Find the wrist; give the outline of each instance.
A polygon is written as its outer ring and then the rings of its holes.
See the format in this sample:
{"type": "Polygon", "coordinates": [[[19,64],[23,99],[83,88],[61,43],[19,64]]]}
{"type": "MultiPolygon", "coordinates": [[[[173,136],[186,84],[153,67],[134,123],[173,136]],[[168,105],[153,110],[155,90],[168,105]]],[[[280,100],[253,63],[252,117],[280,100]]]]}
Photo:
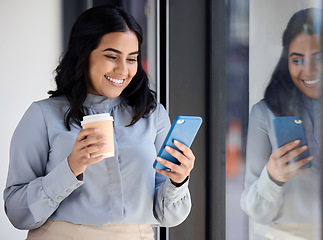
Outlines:
{"type": "Polygon", "coordinates": [[[74,162],[70,161],[70,155],[67,159],[68,163],[69,166],[71,171],[75,176],[75,177],[79,179],[79,178],[83,178],[83,171],[80,171],[76,165],[72,163],[74,162]]]}
{"type": "Polygon", "coordinates": [[[181,187],[186,181],[187,183],[187,181],[189,177],[188,175],[183,181],[179,183],[175,182],[171,179],[170,180],[173,185],[177,187],[181,187]]]}
{"type": "Polygon", "coordinates": [[[272,177],[268,170],[267,169],[268,176],[270,180],[279,186],[281,186],[286,182],[282,182],[277,180],[272,177]]]}

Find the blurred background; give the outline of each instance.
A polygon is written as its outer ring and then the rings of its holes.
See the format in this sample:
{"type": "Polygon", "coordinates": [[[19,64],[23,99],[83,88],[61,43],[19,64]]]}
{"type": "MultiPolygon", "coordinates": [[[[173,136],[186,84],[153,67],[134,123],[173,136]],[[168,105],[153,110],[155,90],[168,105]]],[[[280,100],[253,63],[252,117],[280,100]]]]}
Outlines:
{"type": "Polygon", "coordinates": [[[7,174],[9,158],[9,150],[10,140],[14,130],[20,119],[26,110],[33,101],[48,97],[47,91],[53,87],[53,72],[57,66],[58,60],[62,52],[62,20],[61,1],[21,0],[14,0],[12,1],[0,0],[0,31],[1,37],[0,52],[1,50],[0,61],[2,92],[0,98],[0,106],[2,110],[1,119],[1,124],[3,127],[0,151],[1,166],[0,169],[1,208],[0,213],[0,238],[4,240],[17,239],[26,239],[26,231],[21,231],[16,229],[11,225],[4,212],[2,195],[5,185],[7,174]]]}

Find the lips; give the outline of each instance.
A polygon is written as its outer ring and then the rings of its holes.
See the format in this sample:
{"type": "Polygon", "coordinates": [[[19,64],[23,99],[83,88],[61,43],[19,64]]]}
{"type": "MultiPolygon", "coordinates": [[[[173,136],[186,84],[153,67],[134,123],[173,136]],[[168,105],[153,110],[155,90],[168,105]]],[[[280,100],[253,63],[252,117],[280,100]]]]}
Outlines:
{"type": "Polygon", "coordinates": [[[120,79],[112,78],[108,76],[105,75],[105,77],[107,80],[111,82],[115,85],[122,85],[124,83],[125,79],[120,79]]]}

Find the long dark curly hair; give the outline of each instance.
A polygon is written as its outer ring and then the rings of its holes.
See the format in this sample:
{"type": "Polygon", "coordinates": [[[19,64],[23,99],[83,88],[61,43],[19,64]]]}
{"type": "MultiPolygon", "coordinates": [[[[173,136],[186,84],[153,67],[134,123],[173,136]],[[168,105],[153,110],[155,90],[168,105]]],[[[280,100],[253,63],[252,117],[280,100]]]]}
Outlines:
{"type": "Polygon", "coordinates": [[[67,49],[56,70],[56,74],[55,81],[58,89],[49,91],[50,97],[65,96],[68,100],[70,104],[68,111],[66,112],[64,122],[67,129],[70,130],[70,124],[75,123],[79,125],[84,115],[84,110],[83,105],[88,93],[88,61],[90,53],[97,47],[104,34],[115,32],[133,31],[136,35],[139,43],[139,51],[137,72],[128,86],[122,92],[121,97],[126,103],[134,109],[134,115],[132,120],[128,126],[135,124],[140,118],[147,117],[156,107],[156,93],[149,88],[149,80],[141,64],[141,45],[143,40],[141,28],[134,18],[119,7],[105,5],[92,8],[87,10],[80,15],[74,24],[69,39],[67,49]]]}
{"type": "Polygon", "coordinates": [[[322,9],[314,8],[307,8],[309,9],[304,9],[297,12],[291,17],[283,34],[282,41],[283,49],[277,65],[271,77],[270,82],[265,91],[264,98],[268,106],[275,115],[280,116],[295,115],[295,106],[302,106],[301,93],[294,84],[291,78],[288,67],[288,54],[291,41],[298,35],[302,33],[307,34],[322,34],[322,9]]]}

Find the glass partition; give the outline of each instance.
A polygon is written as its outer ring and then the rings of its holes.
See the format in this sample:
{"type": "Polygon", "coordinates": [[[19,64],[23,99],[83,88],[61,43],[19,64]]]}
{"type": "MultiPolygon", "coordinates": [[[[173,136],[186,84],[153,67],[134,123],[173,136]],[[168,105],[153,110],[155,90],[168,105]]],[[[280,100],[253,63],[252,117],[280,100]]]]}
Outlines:
{"type": "Polygon", "coordinates": [[[320,179],[319,168],[321,139],[320,122],[320,110],[322,49],[320,43],[322,24],[322,1],[289,0],[283,1],[249,0],[251,1],[228,1],[228,29],[227,92],[227,133],[226,156],[226,239],[321,239],[320,227],[321,217],[320,179]],[[283,121],[281,128],[278,124],[283,121]]]}

